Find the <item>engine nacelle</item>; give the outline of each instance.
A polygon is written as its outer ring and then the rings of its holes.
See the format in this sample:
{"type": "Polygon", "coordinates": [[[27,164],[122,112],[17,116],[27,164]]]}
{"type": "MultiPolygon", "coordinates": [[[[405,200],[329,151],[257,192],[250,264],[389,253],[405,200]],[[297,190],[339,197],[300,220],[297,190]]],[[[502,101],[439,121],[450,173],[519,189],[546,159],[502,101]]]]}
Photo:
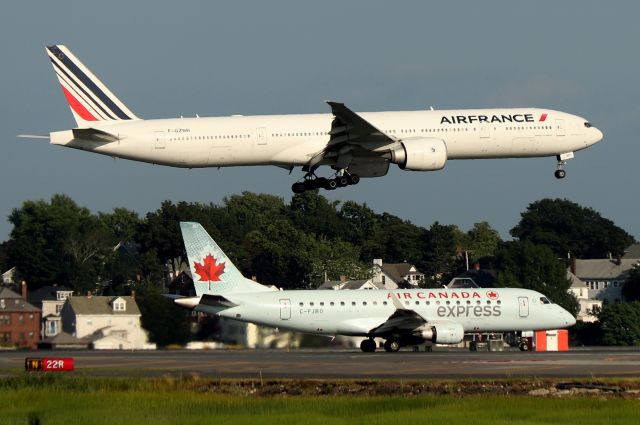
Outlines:
{"type": "Polygon", "coordinates": [[[416,138],[414,139],[407,139],[400,142],[400,147],[395,149],[390,152],[390,161],[397,164],[402,170],[423,171],[433,171],[443,169],[447,160],[447,150],[446,145],[443,140],[432,138],[416,138]]]}
{"type": "Polygon", "coordinates": [[[422,337],[425,341],[430,341],[434,343],[445,344],[457,344],[463,341],[464,335],[463,327],[459,324],[455,323],[449,324],[437,324],[432,326],[428,325],[418,329],[418,336],[422,337]]]}

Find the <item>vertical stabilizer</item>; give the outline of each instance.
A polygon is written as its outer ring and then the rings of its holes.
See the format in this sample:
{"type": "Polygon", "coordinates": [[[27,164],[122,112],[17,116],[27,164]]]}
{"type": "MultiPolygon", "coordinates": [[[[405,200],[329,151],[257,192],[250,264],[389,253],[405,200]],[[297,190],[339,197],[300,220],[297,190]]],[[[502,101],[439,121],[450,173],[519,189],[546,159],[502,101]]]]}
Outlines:
{"type": "Polygon", "coordinates": [[[210,294],[222,294],[234,292],[247,292],[268,291],[272,289],[244,277],[202,226],[195,222],[181,222],[180,226],[197,295],[210,294]]]}
{"type": "Polygon", "coordinates": [[[52,63],[54,71],[61,85],[63,92],[77,123],[78,127],[89,127],[95,122],[101,122],[135,120],[139,119],[81,62],[63,45],[53,45],[46,48],[49,57],[52,63]]]}

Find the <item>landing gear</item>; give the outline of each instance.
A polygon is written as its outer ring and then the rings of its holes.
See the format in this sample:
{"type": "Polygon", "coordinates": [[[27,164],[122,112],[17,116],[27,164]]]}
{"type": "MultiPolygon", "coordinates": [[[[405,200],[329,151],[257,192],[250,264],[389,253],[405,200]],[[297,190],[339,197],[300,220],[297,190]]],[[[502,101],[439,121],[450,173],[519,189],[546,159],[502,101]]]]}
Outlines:
{"type": "Polygon", "coordinates": [[[569,152],[567,153],[561,154],[556,156],[557,161],[557,165],[556,170],[554,174],[555,178],[560,179],[561,179],[565,178],[566,174],[564,167],[566,164],[568,159],[570,159],[574,158],[574,156],[573,152],[569,152]]]}
{"type": "Polygon", "coordinates": [[[399,351],[400,347],[400,346],[399,342],[393,339],[390,339],[384,342],[384,349],[388,352],[395,352],[399,351]]]}
{"type": "Polygon", "coordinates": [[[529,351],[530,348],[528,339],[524,337],[522,337],[519,342],[518,346],[521,351],[529,351]]]}
{"type": "Polygon", "coordinates": [[[360,347],[363,352],[375,352],[376,348],[376,344],[374,340],[370,338],[371,339],[366,339],[361,342],[360,347]]]}
{"type": "Polygon", "coordinates": [[[559,169],[555,171],[554,175],[557,179],[561,179],[565,178],[566,174],[565,170],[561,169],[559,169]]]}
{"type": "Polygon", "coordinates": [[[338,188],[358,184],[360,180],[359,176],[355,174],[350,174],[344,171],[342,175],[338,175],[334,178],[317,177],[313,172],[308,172],[304,177],[304,181],[294,183],[291,187],[292,191],[297,194],[302,193],[308,190],[314,190],[319,188],[323,188],[326,190],[334,190],[338,188]]]}

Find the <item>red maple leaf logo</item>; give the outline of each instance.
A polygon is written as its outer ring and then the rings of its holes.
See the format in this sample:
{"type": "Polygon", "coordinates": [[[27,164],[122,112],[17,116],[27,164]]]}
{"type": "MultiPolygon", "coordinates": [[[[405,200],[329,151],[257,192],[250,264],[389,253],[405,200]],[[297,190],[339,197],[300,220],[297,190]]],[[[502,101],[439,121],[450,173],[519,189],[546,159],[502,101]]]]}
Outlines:
{"type": "Polygon", "coordinates": [[[203,260],[202,264],[198,263],[194,263],[195,268],[195,272],[200,275],[199,281],[220,281],[220,277],[224,272],[225,266],[225,262],[217,264],[216,259],[209,253],[203,260]]]}
{"type": "Polygon", "coordinates": [[[498,294],[496,291],[488,291],[486,294],[488,298],[494,300],[492,299],[497,299],[499,295],[498,294]]]}

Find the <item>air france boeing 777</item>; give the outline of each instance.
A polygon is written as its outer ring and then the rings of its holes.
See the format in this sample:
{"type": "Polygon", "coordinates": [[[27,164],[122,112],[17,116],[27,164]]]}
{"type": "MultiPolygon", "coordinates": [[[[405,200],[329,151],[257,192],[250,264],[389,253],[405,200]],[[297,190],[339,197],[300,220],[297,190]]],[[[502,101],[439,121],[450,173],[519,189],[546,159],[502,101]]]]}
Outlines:
{"type": "Polygon", "coordinates": [[[289,330],[330,336],[343,335],[364,337],[360,348],[365,352],[373,352],[376,348],[375,338],[385,339],[384,348],[388,351],[398,351],[403,345],[418,345],[428,343],[455,344],[462,342],[465,333],[554,329],[572,326],[576,320],[571,314],[540,293],[531,290],[505,288],[362,290],[276,290],[244,277],[200,224],[183,221],[180,225],[197,296],[177,298],[173,302],[183,307],[223,317],[289,330]]]}
{"type": "Polygon", "coordinates": [[[342,103],[328,102],[332,114],[240,116],[206,118],[140,119],[128,108],[85,66],[63,45],[47,46],[47,53],[77,123],[77,128],[49,133],[50,143],[119,158],[184,168],[271,165],[282,167],[290,171],[299,166],[305,174],[291,189],[297,193],[322,187],[329,190],[358,183],[361,178],[386,176],[390,163],[397,164],[402,170],[433,171],[443,169],[448,159],[462,159],[538,157],[553,156],[557,157],[556,178],[564,178],[566,160],[574,157],[574,152],[589,147],[602,139],[603,134],[584,118],[555,110],[528,108],[453,110],[428,110],[356,113],[342,103]],[[329,166],[334,171],[330,178],[315,176],[319,166],[329,166]]]}

